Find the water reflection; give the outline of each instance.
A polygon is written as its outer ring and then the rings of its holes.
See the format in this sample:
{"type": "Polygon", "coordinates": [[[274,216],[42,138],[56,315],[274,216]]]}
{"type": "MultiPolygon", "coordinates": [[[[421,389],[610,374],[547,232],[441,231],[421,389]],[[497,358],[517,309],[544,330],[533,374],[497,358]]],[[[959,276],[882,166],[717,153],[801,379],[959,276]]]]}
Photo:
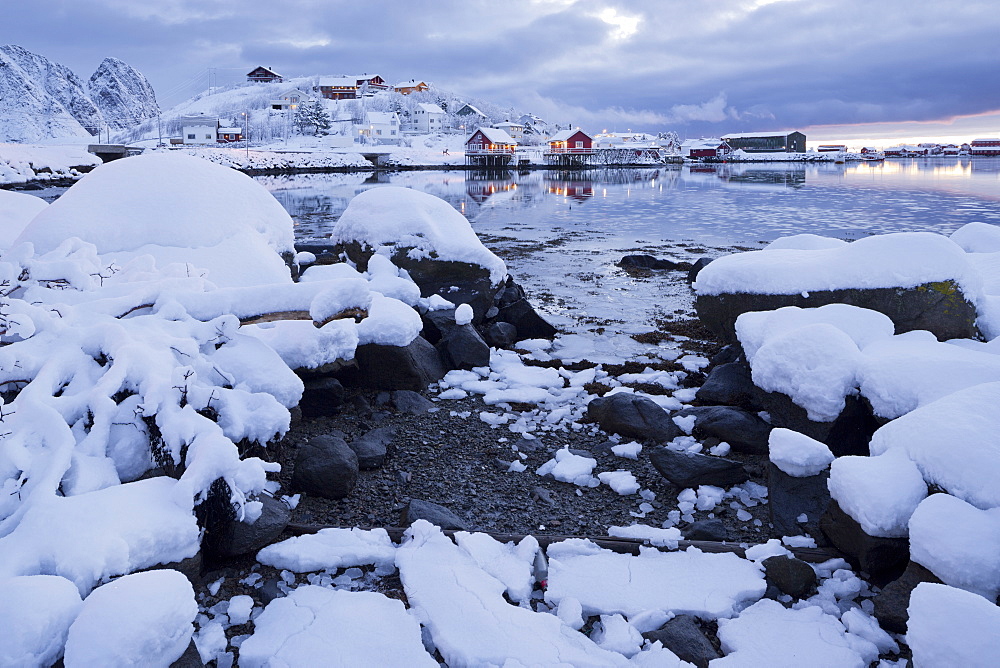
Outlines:
{"type": "Polygon", "coordinates": [[[547,225],[556,220],[565,225],[613,227],[622,234],[631,233],[637,239],[697,239],[709,243],[742,243],[764,241],[788,234],[810,232],[850,239],[871,234],[907,230],[932,230],[947,232],[974,220],[1000,223],[1000,159],[925,159],[835,165],[831,163],[730,163],[670,166],[645,169],[614,169],[563,171],[424,171],[258,177],[298,222],[296,234],[300,241],[317,241],[328,237],[337,218],[355,195],[369,188],[393,185],[413,188],[443,198],[480,228],[496,218],[516,226],[547,225]]]}

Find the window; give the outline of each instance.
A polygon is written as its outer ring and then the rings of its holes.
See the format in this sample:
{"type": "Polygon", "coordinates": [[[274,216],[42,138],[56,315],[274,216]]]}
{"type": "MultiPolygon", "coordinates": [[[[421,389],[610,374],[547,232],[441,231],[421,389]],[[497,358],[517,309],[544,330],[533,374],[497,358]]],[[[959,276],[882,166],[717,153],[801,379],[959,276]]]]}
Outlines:
{"type": "Polygon", "coordinates": [[[187,139],[191,139],[192,140],[196,138],[195,134],[188,134],[187,137],[187,139]]]}
{"type": "Polygon", "coordinates": [[[582,149],[584,146],[584,142],[582,141],[576,141],[575,144],[575,148],[580,149],[582,149]]]}
{"type": "Polygon", "coordinates": [[[205,137],[207,139],[211,139],[212,137],[212,135],[210,134],[206,134],[205,137]]]}
{"type": "Polygon", "coordinates": [[[381,135],[382,133],[382,131],[383,130],[379,129],[375,131],[376,135],[381,135]]]}

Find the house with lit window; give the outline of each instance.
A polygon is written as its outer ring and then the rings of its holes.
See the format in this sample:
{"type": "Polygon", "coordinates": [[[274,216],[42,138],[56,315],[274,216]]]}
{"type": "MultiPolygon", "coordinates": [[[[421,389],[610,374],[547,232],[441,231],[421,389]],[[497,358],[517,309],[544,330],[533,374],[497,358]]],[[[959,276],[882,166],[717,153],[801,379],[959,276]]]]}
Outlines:
{"type": "Polygon", "coordinates": [[[219,121],[217,117],[204,114],[195,114],[181,117],[181,139],[183,144],[216,144],[218,139],[217,131],[219,127],[219,121]]]}
{"type": "Polygon", "coordinates": [[[481,127],[471,134],[465,145],[466,163],[482,166],[505,166],[511,162],[516,150],[517,142],[501,129],[481,127]]]}
{"type": "Polygon", "coordinates": [[[366,113],[365,122],[358,128],[358,135],[369,143],[378,144],[398,145],[401,137],[400,119],[396,112],[380,112],[370,111],[366,113]]]}
{"type": "Polygon", "coordinates": [[[547,152],[554,154],[574,154],[592,153],[594,149],[592,137],[580,129],[567,129],[558,132],[550,137],[547,142],[548,146],[547,152]]]}
{"type": "Polygon", "coordinates": [[[219,127],[217,130],[217,143],[228,143],[239,142],[243,140],[243,129],[239,127],[219,127]]]}

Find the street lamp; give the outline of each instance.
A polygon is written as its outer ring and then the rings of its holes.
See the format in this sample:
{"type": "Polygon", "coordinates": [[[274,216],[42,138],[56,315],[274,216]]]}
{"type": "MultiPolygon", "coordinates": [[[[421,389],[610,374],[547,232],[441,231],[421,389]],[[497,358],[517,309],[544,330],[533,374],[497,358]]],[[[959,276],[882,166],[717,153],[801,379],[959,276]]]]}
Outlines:
{"type": "Polygon", "coordinates": [[[247,111],[241,113],[244,118],[244,138],[246,149],[246,157],[248,166],[249,168],[249,118],[247,111]]]}

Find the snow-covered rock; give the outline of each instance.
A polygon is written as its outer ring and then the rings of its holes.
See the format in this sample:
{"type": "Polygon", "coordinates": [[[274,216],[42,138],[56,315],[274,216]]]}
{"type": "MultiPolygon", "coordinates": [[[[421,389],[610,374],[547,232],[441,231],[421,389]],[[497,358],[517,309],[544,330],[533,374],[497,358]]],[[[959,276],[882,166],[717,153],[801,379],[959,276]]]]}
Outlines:
{"type": "Polygon", "coordinates": [[[82,603],[79,592],[72,582],[64,578],[50,575],[33,575],[0,580],[0,666],[50,666],[62,655],[69,627],[79,613],[82,603]]]}
{"type": "Polygon", "coordinates": [[[953,666],[965,668],[987,668],[995,665],[1000,635],[1000,608],[978,595],[942,584],[921,583],[911,592],[908,610],[909,618],[906,638],[912,652],[915,668],[935,668],[941,666],[953,666]]]}
{"type": "Polygon", "coordinates": [[[783,472],[794,477],[805,477],[818,475],[827,468],[834,459],[833,455],[828,446],[801,433],[782,428],[774,428],[769,435],[769,460],[783,472]]]}
{"type": "Polygon", "coordinates": [[[992,601],[1000,594],[1000,508],[981,510],[962,500],[946,494],[934,494],[922,501],[909,519],[911,560],[929,569],[946,584],[979,594],[992,601]]]}
{"type": "Polygon", "coordinates": [[[174,570],[153,570],[125,576],[96,589],[86,598],[78,616],[69,629],[64,660],[66,668],[82,668],[90,666],[153,666],[165,668],[181,656],[189,644],[194,630],[193,623],[198,611],[192,586],[184,575],[174,570]]]}
{"type": "Polygon", "coordinates": [[[358,528],[326,528],[314,534],[290,538],[263,548],[257,555],[258,562],[277,568],[299,573],[323,570],[333,570],[355,566],[373,565],[383,571],[392,567],[395,557],[395,547],[384,529],[363,530],[358,528]]]}
{"type": "Polygon", "coordinates": [[[879,456],[865,457],[854,456],[840,457],[831,464],[828,484],[832,498],[840,505],[841,509],[857,521],[868,536],[885,537],[901,537],[907,535],[907,524],[914,511],[927,495],[927,487],[919,470],[903,451],[893,450],[879,456]]]}
{"type": "Polygon", "coordinates": [[[7,249],[33,218],[48,206],[47,202],[38,197],[21,193],[0,189],[0,249],[7,249]]]}
{"type": "Polygon", "coordinates": [[[122,266],[144,255],[153,255],[159,268],[177,262],[196,274],[207,269],[207,279],[218,286],[250,286],[291,281],[290,274],[279,253],[293,253],[293,222],[285,210],[269,192],[247,176],[186,155],[170,153],[154,153],[111,162],[91,172],[35,218],[14,243],[31,242],[37,254],[51,251],[73,236],[94,245],[99,255],[122,266]]]}

